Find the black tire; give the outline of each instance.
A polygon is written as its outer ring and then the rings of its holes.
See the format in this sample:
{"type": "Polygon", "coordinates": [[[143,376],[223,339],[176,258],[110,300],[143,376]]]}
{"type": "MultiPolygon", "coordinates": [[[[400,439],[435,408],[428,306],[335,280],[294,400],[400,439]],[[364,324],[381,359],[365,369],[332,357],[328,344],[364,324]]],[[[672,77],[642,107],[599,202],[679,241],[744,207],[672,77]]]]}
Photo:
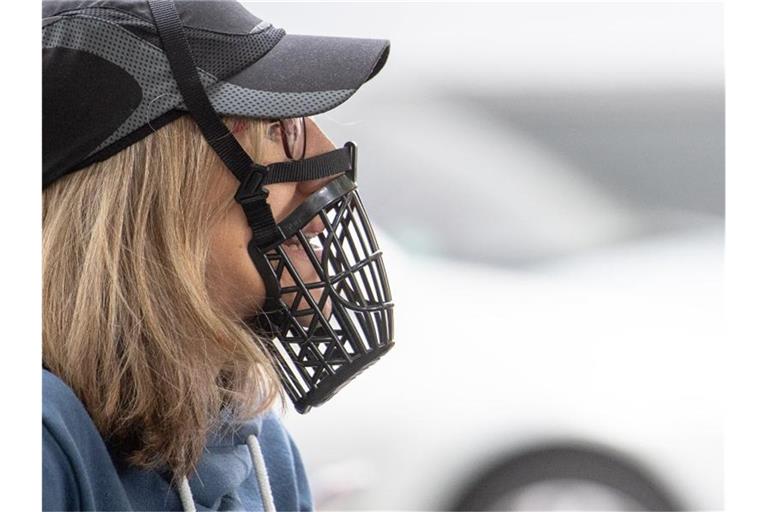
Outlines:
{"type": "Polygon", "coordinates": [[[495,463],[466,486],[448,509],[459,511],[478,510],[501,510],[499,503],[507,496],[512,496],[537,484],[562,481],[576,481],[591,485],[596,484],[627,498],[627,510],[672,511],[682,510],[679,503],[653,476],[627,458],[605,449],[589,446],[563,444],[532,449],[495,463]]]}

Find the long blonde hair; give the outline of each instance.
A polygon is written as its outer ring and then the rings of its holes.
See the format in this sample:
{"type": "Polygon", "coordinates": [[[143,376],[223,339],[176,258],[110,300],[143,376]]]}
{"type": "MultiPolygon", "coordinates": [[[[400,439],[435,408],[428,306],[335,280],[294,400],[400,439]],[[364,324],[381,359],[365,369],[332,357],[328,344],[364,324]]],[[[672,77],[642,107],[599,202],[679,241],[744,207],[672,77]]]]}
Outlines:
{"type": "MultiPolygon", "coordinates": [[[[206,265],[212,228],[231,203],[210,201],[210,193],[223,165],[188,116],[183,116],[115,155],[56,181],[43,191],[43,364],[70,386],[83,403],[101,434],[131,464],[144,469],[167,467],[178,477],[189,473],[202,453],[209,433],[217,427],[224,413],[231,419],[246,419],[267,410],[280,395],[277,375],[256,335],[240,320],[214,303],[206,285],[206,265]]],[[[255,154],[265,131],[263,122],[249,121],[244,137],[255,154]]],[[[231,129],[238,120],[229,118],[225,121],[231,129]]]]}

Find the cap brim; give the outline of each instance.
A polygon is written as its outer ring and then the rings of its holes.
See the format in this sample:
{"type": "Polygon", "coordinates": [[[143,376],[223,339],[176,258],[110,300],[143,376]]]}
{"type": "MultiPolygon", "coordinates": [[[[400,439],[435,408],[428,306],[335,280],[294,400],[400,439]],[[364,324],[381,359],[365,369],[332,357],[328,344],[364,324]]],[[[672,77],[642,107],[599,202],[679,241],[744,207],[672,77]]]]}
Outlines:
{"type": "Polygon", "coordinates": [[[327,111],[341,104],[353,95],[361,85],[377,74],[386,62],[389,51],[388,40],[296,35],[287,34],[283,37],[265,56],[236,74],[217,83],[208,90],[210,100],[215,110],[220,114],[260,118],[279,118],[309,116],[327,111]]]}

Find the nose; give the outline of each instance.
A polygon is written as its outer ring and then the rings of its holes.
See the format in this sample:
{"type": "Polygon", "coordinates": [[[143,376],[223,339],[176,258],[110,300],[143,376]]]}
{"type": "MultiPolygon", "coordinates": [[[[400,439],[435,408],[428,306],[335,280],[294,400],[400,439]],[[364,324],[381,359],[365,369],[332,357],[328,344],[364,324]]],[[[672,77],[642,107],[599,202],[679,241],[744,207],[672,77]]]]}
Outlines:
{"type": "Polygon", "coordinates": [[[306,139],[307,145],[305,153],[305,158],[312,157],[335,149],[335,145],[327,136],[312,118],[308,117],[305,119],[306,139]]]}
{"type": "MultiPolygon", "coordinates": [[[[306,118],[305,123],[306,135],[306,145],[305,158],[310,158],[336,149],[334,144],[311,118],[306,118]]],[[[298,183],[298,188],[301,193],[308,195],[319,189],[339,175],[334,175],[329,177],[313,180],[303,181],[298,183]]]]}

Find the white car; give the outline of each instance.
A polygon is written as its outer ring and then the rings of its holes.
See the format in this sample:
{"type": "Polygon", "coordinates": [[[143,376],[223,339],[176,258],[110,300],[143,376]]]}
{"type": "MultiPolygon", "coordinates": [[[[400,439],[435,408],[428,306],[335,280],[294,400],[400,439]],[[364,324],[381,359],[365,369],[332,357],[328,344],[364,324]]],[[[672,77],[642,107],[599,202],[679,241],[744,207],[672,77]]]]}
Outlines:
{"type": "Polygon", "coordinates": [[[412,256],[390,241],[381,239],[396,305],[396,347],[324,405],[302,416],[290,411],[284,420],[303,454],[319,509],[596,510],[722,509],[723,504],[720,357],[723,324],[721,306],[722,225],[591,252],[582,257],[528,271],[515,271],[412,256]]]}

